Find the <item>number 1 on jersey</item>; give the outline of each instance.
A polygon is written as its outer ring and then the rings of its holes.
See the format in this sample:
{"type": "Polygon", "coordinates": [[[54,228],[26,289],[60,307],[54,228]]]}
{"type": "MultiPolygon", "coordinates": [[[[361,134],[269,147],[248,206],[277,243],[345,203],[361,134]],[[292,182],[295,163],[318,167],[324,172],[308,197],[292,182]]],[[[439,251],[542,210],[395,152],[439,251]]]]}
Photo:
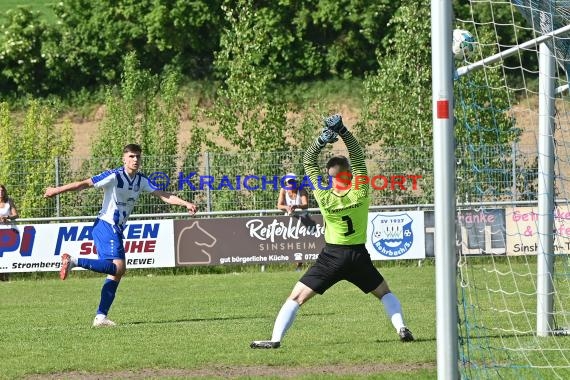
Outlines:
{"type": "Polygon", "coordinates": [[[341,219],[347,223],[347,232],[344,233],[344,236],[348,236],[356,232],[354,229],[353,224],[353,223],[350,217],[345,215],[345,216],[341,217],[343,218],[341,219]]]}

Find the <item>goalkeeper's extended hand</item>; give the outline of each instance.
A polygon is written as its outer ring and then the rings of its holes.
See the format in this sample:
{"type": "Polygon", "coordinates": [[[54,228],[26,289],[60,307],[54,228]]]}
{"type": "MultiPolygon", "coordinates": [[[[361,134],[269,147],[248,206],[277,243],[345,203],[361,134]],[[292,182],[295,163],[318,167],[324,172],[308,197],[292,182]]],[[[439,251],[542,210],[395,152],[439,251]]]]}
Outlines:
{"type": "Polygon", "coordinates": [[[322,148],[326,146],[326,144],[331,144],[337,141],[338,141],[338,137],[337,133],[327,128],[324,128],[321,134],[317,139],[316,141],[320,148],[322,148]]]}
{"type": "Polygon", "coordinates": [[[337,114],[325,118],[324,123],[325,128],[327,128],[338,134],[342,136],[348,131],[344,124],[343,124],[341,115],[337,114]]]}

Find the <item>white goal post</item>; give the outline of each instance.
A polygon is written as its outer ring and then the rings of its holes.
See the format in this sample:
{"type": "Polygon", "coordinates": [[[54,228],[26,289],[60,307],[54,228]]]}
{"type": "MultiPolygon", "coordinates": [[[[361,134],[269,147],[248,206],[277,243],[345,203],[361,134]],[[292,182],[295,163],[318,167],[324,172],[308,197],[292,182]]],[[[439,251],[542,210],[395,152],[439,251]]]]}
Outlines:
{"type": "Polygon", "coordinates": [[[434,238],[436,266],[436,320],[437,366],[438,379],[458,379],[458,355],[456,271],[455,226],[456,209],[455,182],[448,179],[455,178],[455,149],[453,113],[454,106],[452,73],[453,68],[451,44],[452,38],[452,16],[451,1],[439,0],[432,0],[431,6],[432,56],[432,88],[434,184],[434,221],[435,227],[434,238]]]}

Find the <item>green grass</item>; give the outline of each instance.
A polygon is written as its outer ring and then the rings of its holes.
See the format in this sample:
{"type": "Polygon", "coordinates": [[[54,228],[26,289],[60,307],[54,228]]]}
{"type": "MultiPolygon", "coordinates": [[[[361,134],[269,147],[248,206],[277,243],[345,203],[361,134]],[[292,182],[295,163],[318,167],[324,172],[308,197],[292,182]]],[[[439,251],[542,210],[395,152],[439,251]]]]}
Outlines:
{"type": "MultiPolygon", "coordinates": [[[[463,357],[467,362],[462,371],[466,378],[505,379],[570,379],[570,336],[537,337],[535,333],[536,329],[536,279],[537,266],[535,257],[489,257],[483,258],[465,259],[468,264],[462,263],[462,281],[459,316],[462,336],[470,336],[462,340],[460,361],[463,357]]],[[[554,327],[567,327],[569,295],[568,268],[563,256],[556,259],[554,282],[554,327]]]]}
{"type": "MultiPolygon", "coordinates": [[[[10,283],[0,282],[0,378],[21,378],[31,376],[38,378],[127,377],[174,378],[199,376],[209,378],[278,378],[280,374],[303,379],[402,379],[436,379],[435,300],[434,267],[429,260],[421,268],[408,262],[380,262],[381,270],[402,303],[407,323],[417,338],[417,342],[402,344],[398,339],[379,302],[370,295],[364,295],[351,284],[343,282],[304,305],[279,350],[253,350],[248,347],[250,340],[269,338],[275,316],[301,273],[291,271],[292,265],[272,266],[262,273],[257,266],[165,269],[160,271],[140,270],[130,272],[121,285],[110,316],[120,325],[112,329],[92,329],[90,325],[98,302],[103,277],[86,271],[74,273],[66,282],[57,281],[55,273],[15,274],[10,283]]],[[[484,260],[473,259],[464,275],[463,301],[459,314],[463,336],[467,328],[471,337],[462,339],[460,358],[468,361],[460,368],[465,378],[507,379],[551,379],[570,378],[568,359],[570,337],[537,338],[534,333],[536,303],[533,293],[536,262],[514,258],[488,258],[484,260]]],[[[559,319],[570,301],[566,277],[556,281],[557,297],[555,308],[559,319]]]]}
{"type": "Polygon", "coordinates": [[[292,271],[183,275],[138,275],[135,271],[123,280],[110,315],[120,325],[112,329],[94,329],[90,326],[98,301],[102,278],[72,275],[66,282],[57,281],[54,276],[35,279],[17,279],[7,283],[0,283],[0,339],[2,346],[0,357],[0,378],[17,378],[38,374],[60,377],[80,377],[87,374],[116,374],[120,371],[134,371],[144,377],[189,377],[193,374],[206,374],[210,377],[261,377],[266,374],[277,378],[279,371],[293,371],[297,378],[337,378],[398,379],[404,375],[412,379],[435,379],[435,304],[433,267],[389,267],[381,270],[402,301],[408,323],[418,340],[412,344],[402,344],[398,339],[379,302],[369,295],[364,295],[352,285],[344,282],[336,285],[323,296],[317,297],[301,308],[298,317],[279,350],[253,350],[248,347],[250,340],[269,338],[275,316],[300,274],[292,271]]]}

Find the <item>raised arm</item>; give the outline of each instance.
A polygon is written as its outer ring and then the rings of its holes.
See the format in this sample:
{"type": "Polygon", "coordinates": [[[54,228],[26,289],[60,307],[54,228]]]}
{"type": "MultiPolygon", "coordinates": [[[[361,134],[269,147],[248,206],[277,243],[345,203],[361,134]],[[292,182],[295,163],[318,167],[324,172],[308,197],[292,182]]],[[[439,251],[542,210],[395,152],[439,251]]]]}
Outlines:
{"type": "MultiPolygon", "coordinates": [[[[358,141],[346,127],[343,123],[342,119],[340,115],[334,115],[325,119],[325,126],[334,132],[341,136],[348,150],[353,176],[368,176],[367,168],[366,167],[364,153],[358,141]]],[[[368,197],[370,186],[368,182],[364,183],[356,181],[356,185],[353,181],[353,189],[357,192],[359,197],[368,197]]]]}
{"type": "Polygon", "coordinates": [[[185,207],[188,211],[190,215],[194,215],[197,209],[196,205],[190,202],[184,200],[180,198],[172,193],[160,190],[154,190],[151,194],[159,198],[164,202],[173,205],[177,205],[185,207]]]}
{"type": "Polygon", "coordinates": [[[352,134],[348,129],[341,137],[346,146],[348,151],[353,174],[367,176],[368,174],[363,150],[356,138],[352,134]]]}
{"type": "Polygon", "coordinates": [[[318,156],[323,147],[316,140],[306,149],[303,159],[303,164],[304,170],[314,188],[313,193],[318,200],[318,195],[319,191],[322,192],[322,190],[318,189],[318,183],[320,172],[319,167],[317,161],[318,156]]]}
{"type": "MultiPolygon", "coordinates": [[[[321,199],[321,197],[327,192],[319,187],[319,180],[320,172],[317,160],[319,154],[322,149],[328,143],[335,143],[338,139],[337,134],[327,129],[325,129],[318,138],[313,141],[306,151],[303,158],[303,164],[305,172],[309,179],[313,187],[313,194],[318,203],[321,199]]],[[[302,188],[298,190],[307,190],[302,188]]]]}
{"type": "Polygon", "coordinates": [[[80,191],[88,188],[94,185],[92,180],[93,179],[89,178],[84,180],[71,183],[57,187],[49,187],[45,190],[44,197],[49,198],[62,193],[70,191],[80,191]]]}

